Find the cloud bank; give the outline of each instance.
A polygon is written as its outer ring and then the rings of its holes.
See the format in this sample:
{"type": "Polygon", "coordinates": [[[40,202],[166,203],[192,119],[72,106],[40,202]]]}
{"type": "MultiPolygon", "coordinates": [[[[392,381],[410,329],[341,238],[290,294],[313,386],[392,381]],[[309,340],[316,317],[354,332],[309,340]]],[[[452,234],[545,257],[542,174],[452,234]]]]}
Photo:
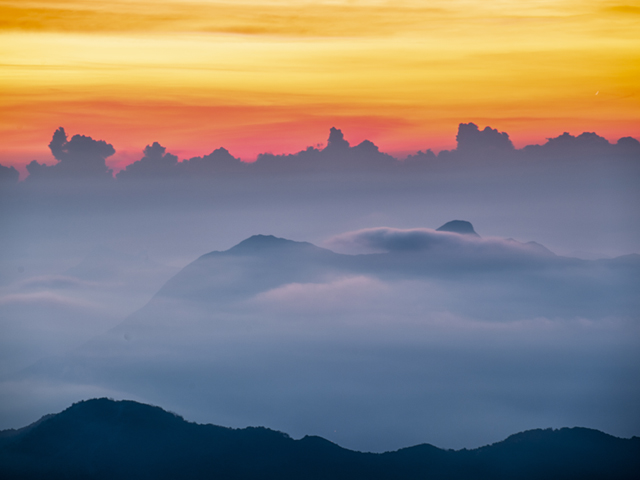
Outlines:
{"type": "Polygon", "coordinates": [[[27,166],[30,180],[72,178],[85,178],[104,180],[113,178],[113,171],[107,167],[105,162],[106,158],[116,153],[112,145],[102,140],[98,141],[83,135],[74,135],[69,141],[64,128],[60,127],[54,134],[49,146],[52,154],[59,163],[49,166],[33,161],[27,166]]]}
{"type": "MultiPolygon", "coordinates": [[[[472,123],[460,123],[456,137],[457,147],[453,150],[444,150],[436,155],[430,150],[420,151],[401,160],[381,151],[375,144],[366,140],[352,147],[338,128],[331,127],[326,148],[310,147],[295,154],[277,155],[266,153],[260,154],[254,163],[243,162],[221,147],[206,155],[181,161],[156,141],[143,150],[144,156],[116,174],[117,181],[224,177],[231,174],[243,176],[273,174],[317,174],[322,173],[345,174],[403,173],[407,174],[426,173],[444,168],[455,169],[496,164],[510,169],[515,164],[565,162],[569,160],[599,160],[603,162],[616,162],[632,160],[636,169],[640,163],[640,142],[632,137],[623,137],[614,144],[592,132],[586,132],[574,137],[566,132],[556,138],[549,138],[544,145],[530,145],[518,150],[514,148],[508,134],[487,126],[483,129],[472,123]]],[[[113,146],[101,140],[97,141],[82,135],[75,135],[69,141],[63,128],[59,128],[54,134],[49,147],[59,163],[50,167],[33,160],[28,166],[29,179],[111,179],[112,174],[104,160],[115,153],[113,146]]],[[[14,179],[15,175],[10,167],[1,167],[0,178],[14,179]]]]}
{"type": "MultiPolygon", "coordinates": [[[[231,248],[202,255],[170,279],[145,306],[108,331],[61,355],[45,358],[26,369],[0,379],[0,422],[26,423],[22,418],[60,402],[68,402],[81,392],[104,391],[161,405],[200,421],[233,426],[262,425],[289,431],[294,435],[319,434],[356,449],[382,451],[427,441],[457,448],[486,444],[510,431],[540,426],[586,425],[627,437],[640,429],[640,390],[633,380],[638,374],[638,300],[635,294],[640,265],[637,255],[598,261],[584,261],[554,255],[541,246],[492,237],[480,238],[468,222],[457,220],[435,230],[426,228],[403,229],[380,227],[341,233],[326,243],[361,250],[353,256],[268,235],[254,235],[231,248]],[[15,399],[39,397],[26,407],[15,399]]],[[[91,279],[94,259],[77,266],[91,279]]],[[[22,285],[32,289],[52,284],[35,279],[22,285]]],[[[66,283],[60,289],[66,293],[72,286],[66,283]]]]}
{"type": "Polygon", "coordinates": [[[475,256],[479,255],[492,256],[519,255],[529,255],[546,257],[554,255],[548,249],[534,242],[522,243],[511,239],[507,240],[496,238],[481,238],[476,235],[463,234],[424,228],[406,229],[380,227],[344,233],[327,240],[326,245],[338,251],[353,253],[394,252],[425,252],[441,255],[475,256]]]}

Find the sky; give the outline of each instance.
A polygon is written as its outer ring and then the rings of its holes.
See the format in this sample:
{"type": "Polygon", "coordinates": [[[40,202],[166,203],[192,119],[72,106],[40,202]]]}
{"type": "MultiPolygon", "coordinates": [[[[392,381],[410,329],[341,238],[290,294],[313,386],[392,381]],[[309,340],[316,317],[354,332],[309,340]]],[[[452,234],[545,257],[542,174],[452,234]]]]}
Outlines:
{"type": "Polygon", "coordinates": [[[0,121],[1,165],[13,165],[25,175],[24,166],[33,159],[52,163],[46,144],[57,127],[108,141],[118,151],[108,162],[116,172],[133,161],[144,146],[158,140],[181,159],[204,154],[222,146],[247,162],[264,152],[290,153],[324,141],[328,127],[341,127],[354,143],[370,139],[384,151],[401,156],[423,149],[453,148],[456,124],[471,121],[509,132],[517,148],[568,132],[594,131],[612,141],[637,134],[640,127],[638,84],[640,73],[640,3],[634,2],[590,1],[369,1],[117,1],[0,1],[0,81],[2,117],[0,121]]]}

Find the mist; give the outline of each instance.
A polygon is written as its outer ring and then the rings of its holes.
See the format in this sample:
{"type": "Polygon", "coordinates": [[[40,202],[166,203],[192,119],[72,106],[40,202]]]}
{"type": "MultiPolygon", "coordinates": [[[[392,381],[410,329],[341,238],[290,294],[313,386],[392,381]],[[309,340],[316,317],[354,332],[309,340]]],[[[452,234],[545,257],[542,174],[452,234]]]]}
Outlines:
{"type": "Polygon", "coordinates": [[[370,141],[352,147],[338,129],[331,129],[328,145],[286,156],[264,155],[254,163],[245,163],[217,145],[210,155],[180,161],[157,142],[145,147],[139,162],[114,175],[103,163],[115,149],[107,142],[57,131],[50,146],[59,163],[47,167],[35,161],[22,183],[12,171],[0,185],[0,330],[0,428],[18,427],[81,399],[102,396],[133,399],[159,405],[195,421],[231,426],[263,425],[299,436],[315,433],[352,449],[382,451],[427,442],[446,448],[476,447],[528,428],[585,426],[623,437],[640,432],[640,372],[637,287],[640,277],[640,222],[637,216],[640,151],[634,138],[610,143],[594,134],[556,137],[543,145],[514,149],[505,133],[464,123],[458,133],[458,149],[437,154],[427,151],[399,160],[379,151],[370,141]],[[452,220],[469,220],[478,236],[437,229],[452,220]]]}

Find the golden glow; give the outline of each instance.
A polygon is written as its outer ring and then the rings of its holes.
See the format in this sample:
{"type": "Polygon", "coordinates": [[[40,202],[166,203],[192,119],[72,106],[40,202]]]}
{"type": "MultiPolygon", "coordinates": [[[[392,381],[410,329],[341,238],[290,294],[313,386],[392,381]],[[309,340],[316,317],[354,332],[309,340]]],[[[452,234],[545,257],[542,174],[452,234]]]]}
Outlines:
{"type": "Polygon", "coordinates": [[[265,150],[290,151],[324,140],[330,126],[342,127],[348,139],[358,141],[368,137],[386,150],[396,152],[453,146],[456,124],[471,121],[508,131],[518,144],[540,141],[563,132],[595,131],[612,139],[640,133],[640,2],[570,1],[488,1],[466,0],[428,1],[114,1],[0,1],[0,109],[0,140],[5,148],[0,163],[21,165],[36,155],[45,160],[48,140],[55,127],[65,126],[69,132],[91,135],[112,142],[119,152],[112,162],[119,168],[155,139],[186,156],[206,153],[221,145],[248,159],[265,150]]]}

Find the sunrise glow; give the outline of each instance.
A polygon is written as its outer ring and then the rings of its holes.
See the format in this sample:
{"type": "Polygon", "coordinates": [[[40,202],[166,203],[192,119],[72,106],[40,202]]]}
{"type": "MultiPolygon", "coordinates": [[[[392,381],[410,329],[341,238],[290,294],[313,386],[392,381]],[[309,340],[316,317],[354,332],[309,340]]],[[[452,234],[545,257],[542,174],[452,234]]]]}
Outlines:
{"type": "Polygon", "coordinates": [[[137,159],[145,145],[157,140],[182,158],[205,154],[222,145],[247,162],[262,152],[292,152],[326,140],[330,126],[340,127],[352,143],[368,138],[388,152],[400,155],[426,148],[440,149],[454,146],[457,123],[472,121],[508,132],[517,147],[565,132],[594,131],[611,140],[640,133],[640,2],[579,1],[407,1],[146,1],[37,1],[0,1],[0,109],[1,164],[13,165],[24,173],[24,165],[35,158],[52,163],[47,145],[56,127],[110,141],[118,151],[108,162],[116,170],[137,159]]]}

